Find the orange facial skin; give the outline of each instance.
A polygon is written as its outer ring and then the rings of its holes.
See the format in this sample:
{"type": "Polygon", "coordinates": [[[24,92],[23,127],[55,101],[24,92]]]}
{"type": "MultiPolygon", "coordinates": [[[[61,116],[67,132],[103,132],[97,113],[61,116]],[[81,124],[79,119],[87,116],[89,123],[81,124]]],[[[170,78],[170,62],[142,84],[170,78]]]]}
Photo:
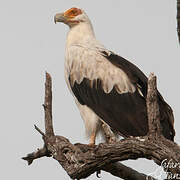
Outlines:
{"type": "Polygon", "coordinates": [[[68,10],[64,12],[64,16],[69,18],[73,18],[78,15],[82,14],[82,11],[80,9],[76,8],[70,8],[72,9],[68,9],[68,10]]]}

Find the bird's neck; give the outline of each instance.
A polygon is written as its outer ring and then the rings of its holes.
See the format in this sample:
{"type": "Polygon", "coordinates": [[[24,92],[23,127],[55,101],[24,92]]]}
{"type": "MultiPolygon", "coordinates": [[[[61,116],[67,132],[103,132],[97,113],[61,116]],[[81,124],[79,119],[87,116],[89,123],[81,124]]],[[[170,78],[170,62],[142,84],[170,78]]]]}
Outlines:
{"type": "Polygon", "coordinates": [[[71,46],[72,45],[90,45],[88,44],[96,41],[96,40],[92,25],[89,23],[81,23],[73,27],[71,27],[68,33],[67,37],[67,41],[66,43],[67,47],[71,46]]]}

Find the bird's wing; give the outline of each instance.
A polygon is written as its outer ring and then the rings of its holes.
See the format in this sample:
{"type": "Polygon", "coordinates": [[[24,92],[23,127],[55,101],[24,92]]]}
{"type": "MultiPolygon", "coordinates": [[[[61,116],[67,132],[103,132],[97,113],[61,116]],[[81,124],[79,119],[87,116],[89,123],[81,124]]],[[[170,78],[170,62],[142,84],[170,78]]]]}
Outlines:
{"type": "MultiPolygon", "coordinates": [[[[140,92],[142,92],[144,97],[146,98],[147,94],[147,78],[141,70],[136,66],[122,57],[117,55],[113,53],[108,54],[105,52],[103,52],[103,54],[106,58],[109,61],[116,66],[120,68],[127,74],[131,81],[131,82],[135,84],[140,92]]],[[[174,124],[174,119],[173,112],[171,108],[165,101],[162,96],[158,90],[158,101],[160,109],[161,123],[163,135],[167,138],[173,140],[175,135],[174,124]]]]}
{"type": "MultiPolygon", "coordinates": [[[[74,47],[70,49],[71,58],[70,62],[71,62],[70,68],[71,70],[68,77],[72,91],[80,103],[86,105],[90,108],[103,120],[113,129],[117,131],[121,134],[125,136],[136,136],[145,135],[148,130],[148,126],[146,106],[147,86],[147,78],[144,74],[140,69],[130,62],[119,56],[105,51],[98,51],[86,48],[80,47],[74,47]]],[[[175,134],[174,127],[174,119],[172,110],[168,104],[164,100],[158,91],[158,101],[160,108],[161,121],[162,129],[164,136],[169,139],[173,140],[175,134]]]]}
{"type": "Polygon", "coordinates": [[[118,131],[122,135],[126,137],[129,136],[138,136],[146,134],[148,128],[145,98],[143,96],[143,92],[141,92],[137,89],[138,85],[135,81],[132,83],[127,74],[121,68],[116,66],[111,62],[104,57],[101,52],[78,47],[72,47],[69,51],[69,58],[72,60],[69,60],[69,80],[72,91],[81,105],[86,105],[90,108],[104,121],[114,130],[118,131]]]}
{"type": "Polygon", "coordinates": [[[148,80],[145,74],[136,66],[129,61],[120,56],[113,53],[112,52],[109,54],[104,51],[105,52],[102,52],[104,57],[113,64],[117,67],[123,70],[127,75],[131,82],[132,83],[140,89],[144,97],[146,98],[147,94],[147,80],[148,80]]]}

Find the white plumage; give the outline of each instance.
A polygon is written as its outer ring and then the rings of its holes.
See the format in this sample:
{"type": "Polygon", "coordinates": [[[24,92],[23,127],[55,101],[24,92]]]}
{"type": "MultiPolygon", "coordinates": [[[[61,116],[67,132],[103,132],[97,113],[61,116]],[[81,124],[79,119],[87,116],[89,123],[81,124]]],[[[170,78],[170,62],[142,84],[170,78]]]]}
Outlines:
{"type": "MultiPolygon", "coordinates": [[[[65,74],[66,82],[68,86],[70,91],[72,92],[70,86],[68,77],[71,77],[71,86],[73,86],[76,81],[79,85],[85,77],[91,80],[98,79],[102,79],[104,92],[108,93],[112,90],[114,86],[119,93],[134,92],[136,88],[131,83],[126,74],[120,69],[116,67],[105,59],[105,58],[101,53],[101,51],[106,51],[104,52],[111,53],[107,49],[96,40],[93,28],[87,15],[83,11],[83,18],[86,22],[82,22],[75,26],[71,27],[67,35],[66,49],[65,60],[65,74]]],[[[101,130],[100,125],[102,120],[88,107],[85,105],[81,105],[77,100],[73,93],[72,94],[75,99],[77,105],[80,111],[81,116],[85,122],[86,133],[88,137],[94,132],[98,133],[98,130],[101,130]]]]}
{"type": "MultiPolygon", "coordinates": [[[[55,18],[55,22],[62,22],[68,25],[70,29],[67,35],[65,59],[65,79],[69,89],[71,92],[80,111],[80,113],[85,123],[86,131],[87,135],[91,137],[90,144],[94,144],[96,135],[101,128],[101,123],[105,121],[109,125],[125,137],[132,135],[136,136],[141,135],[145,135],[147,132],[147,120],[145,96],[146,96],[147,80],[146,76],[134,65],[128,61],[112,53],[96,40],[92,25],[87,15],[83,10],[76,8],[72,8],[63,13],[56,14],[55,18]],[[113,103],[112,107],[109,103],[113,103]]],[[[173,119],[172,112],[166,112],[171,110],[159,94],[159,96],[166,118],[163,117],[165,124],[171,122],[172,126],[165,128],[165,135],[171,139],[174,134],[173,132],[173,119]],[[172,130],[169,136],[169,127],[172,130]],[[163,108],[166,108],[165,112],[163,108]]]]}

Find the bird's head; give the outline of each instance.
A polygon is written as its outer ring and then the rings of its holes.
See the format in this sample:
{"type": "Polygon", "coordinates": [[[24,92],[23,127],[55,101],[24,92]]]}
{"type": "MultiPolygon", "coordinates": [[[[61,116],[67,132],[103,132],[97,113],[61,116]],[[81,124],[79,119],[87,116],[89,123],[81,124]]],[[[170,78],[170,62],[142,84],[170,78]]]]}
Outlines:
{"type": "Polygon", "coordinates": [[[88,17],[82,9],[77,8],[73,7],[74,8],[71,8],[67,10],[63,13],[57,13],[54,17],[54,21],[55,23],[60,22],[62,22],[66,24],[70,27],[72,27],[79,24],[80,23],[89,21],[89,18],[88,17]]]}

